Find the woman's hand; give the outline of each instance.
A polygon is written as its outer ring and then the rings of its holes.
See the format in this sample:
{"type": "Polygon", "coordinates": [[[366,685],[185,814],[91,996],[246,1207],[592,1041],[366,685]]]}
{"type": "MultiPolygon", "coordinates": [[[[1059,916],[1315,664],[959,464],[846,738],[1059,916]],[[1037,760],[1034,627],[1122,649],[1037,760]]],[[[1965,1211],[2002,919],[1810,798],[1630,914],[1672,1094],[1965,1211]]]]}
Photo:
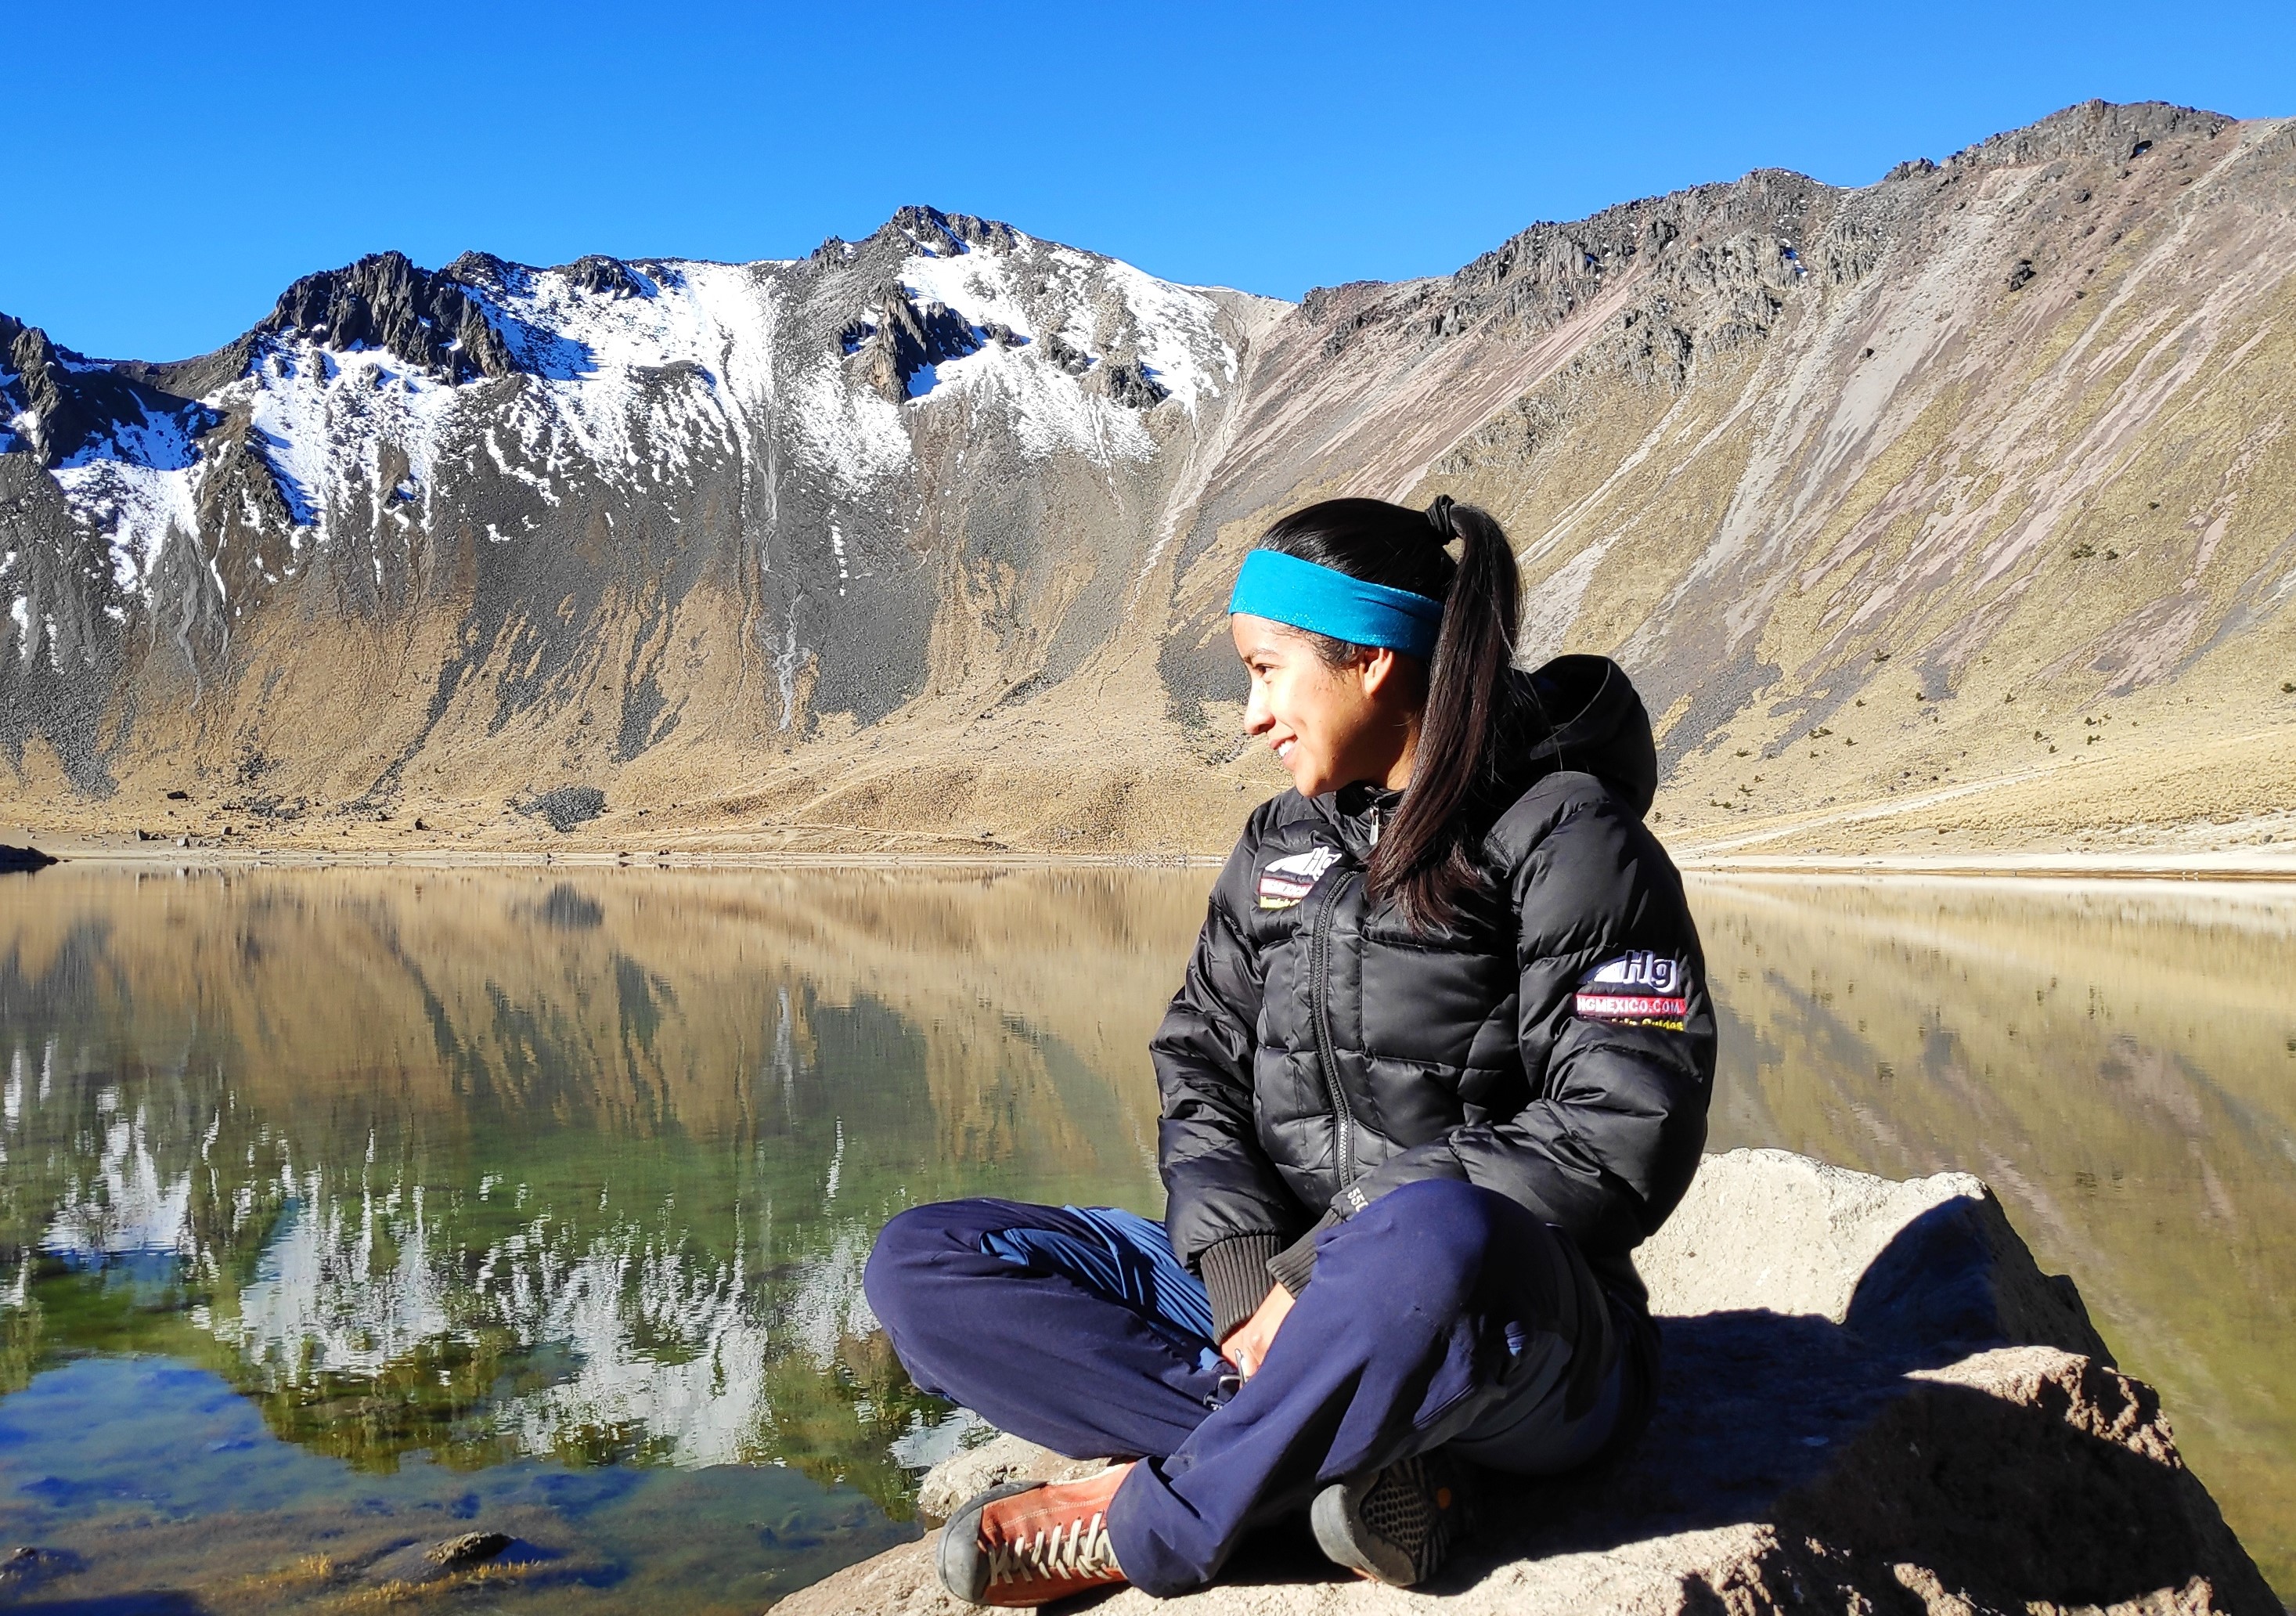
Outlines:
{"type": "Polygon", "coordinates": [[[1250,1379],[1262,1364],[1282,1325],[1293,1306],[1295,1298],[1279,1283],[1271,1289],[1253,1315],[1235,1328],[1223,1344],[1224,1353],[1243,1379],[1250,1379]]]}

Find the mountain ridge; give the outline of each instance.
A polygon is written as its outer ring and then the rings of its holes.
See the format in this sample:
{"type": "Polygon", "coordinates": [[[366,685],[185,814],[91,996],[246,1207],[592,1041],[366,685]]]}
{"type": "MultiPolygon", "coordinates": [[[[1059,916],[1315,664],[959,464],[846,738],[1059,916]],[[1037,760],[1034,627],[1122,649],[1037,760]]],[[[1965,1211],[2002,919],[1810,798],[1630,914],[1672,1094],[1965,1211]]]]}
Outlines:
{"type": "Polygon", "coordinates": [[[2260,514],[2296,478],[2272,383],[2296,365],[2283,339],[2296,251],[2296,123],[2093,102],[1851,190],[1773,168],[1526,229],[1447,276],[1314,289],[1298,304],[1174,283],[974,217],[908,207],[864,239],[750,266],[593,256],[544,269],[472,253],[430,272],[393,253],[298,279],[255,329],[212,354],[164,364],[88,361],[3,319],[0,746],[26,808],[95,830],[150,815],[162,788],[192,791],[201,833],[373,840],[386,813],[483,848],[559,836],[526,808],[563,787],[599,799],[572,834],[749,847],[1214,849],[1275,774],[1234,738],[1239,688],[1220,609],[1239,549],[1280,510],[1333,491],[1475,499],[1507,521],[1526,565],[1530,649],[1608,650],[1628,661],[1660,719],[1669,834],[1904,840],[1839,822],[1922,786],[1972,786],[1948,835],[2112,834],[2133,818],[2269,817],[2296,767],[2270,679],[2228,680],[2234,662],[2295,668],[2296,542],[2260,514]],[[2196,742],[2261,735],[2259,768],[2131,816],[2113,800],[2191,769],[2103,718],[2082,726],[2087,785],[2033,794],[2067,717],[2206,696],[2196,742]],[[2136,522],[2133,477],[2184,498],[2178,520],[2136,522]]]}

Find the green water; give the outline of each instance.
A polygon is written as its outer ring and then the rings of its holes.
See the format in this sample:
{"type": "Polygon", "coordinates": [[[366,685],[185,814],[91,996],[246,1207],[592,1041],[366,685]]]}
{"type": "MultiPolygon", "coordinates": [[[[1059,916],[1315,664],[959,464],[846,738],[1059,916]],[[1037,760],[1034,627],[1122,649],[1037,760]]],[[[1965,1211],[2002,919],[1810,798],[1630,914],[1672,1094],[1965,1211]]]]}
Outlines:
{"type": "MultiPolygon", "coordinates": [[[[52,1550],[46,1599],[171,1595],[151,1608],[299,1612],[373,1604],[390,1551],[480,1528],[513,1535],[520,1563],[447,1595],[459,1608],[742,1612],[913,1534],[915,1474],[964,1439],[964,1421],[908,1388],[866,1313],[858,1277],[874,1229],[901,1206],[963,1193],[1155,1207],[1154,1095],[1143,1050],[1200,919],[1208,872],[144,872],[67,865],[0,889],[0,1541],[52,1550]]],[[[2284,1592],[2296,1576],[2296,1374],[2284,1349],[2296,1305],[2296,904],[2267,895],[1701,882],[1696,890],[1726,1030],[1715,1144],[1782,1144],[1892,1174],[1965,1166],[1989,1177],[2046,1263],[2073,1272],[2124,1363],[2161,1384],[2190,1458],[2284,1592]]]]}

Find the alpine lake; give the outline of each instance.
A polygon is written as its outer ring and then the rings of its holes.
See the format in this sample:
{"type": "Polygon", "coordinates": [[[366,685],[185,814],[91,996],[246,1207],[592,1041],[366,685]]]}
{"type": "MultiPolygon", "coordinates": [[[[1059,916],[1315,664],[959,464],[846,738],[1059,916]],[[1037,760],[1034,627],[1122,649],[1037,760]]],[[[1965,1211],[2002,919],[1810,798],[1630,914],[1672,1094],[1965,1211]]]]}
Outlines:
{"type": "MultiPolygon", "coordinates": [[[[1156,1210],[1155,1094],[1144,1048],[1201,923],[1210,869],[206,869],[70,863],[0,886],[0,1597],[79,1611],[274,1612],[372,1609],[755,1613],[791,1590],[920,1531],[913,1495],[922,1469],[967,1440],[967,1418],[909,1387],[868,1314],[859,1280],[875,1229],[911,1203],[976,1194],[1156,1210]],[[442,1580],[424,1546],[477,1531],[512,1540],[481,1570],[442,1580]]],[[[2285,1599],[2296,1591],[2296,889],[2270,885],[1693,879],[1724,1040],[1710,1148],[1775,1144],[1895,1177],[1960,1168],[1988,1180],[2046,1268],[2071,1273],[2121,1364],[2160,1387],[2186,1456],[2285,1599]]]]}

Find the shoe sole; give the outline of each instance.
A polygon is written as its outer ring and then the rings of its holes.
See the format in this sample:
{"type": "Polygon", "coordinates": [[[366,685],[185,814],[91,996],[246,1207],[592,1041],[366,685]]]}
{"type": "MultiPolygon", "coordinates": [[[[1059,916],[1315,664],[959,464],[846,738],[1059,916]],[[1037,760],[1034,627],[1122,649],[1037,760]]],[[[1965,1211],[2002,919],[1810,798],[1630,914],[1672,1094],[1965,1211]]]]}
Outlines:
{"type": "Polygon", "coordinates": [[[1361,1526],[1359,1507],[1362,1497],[1378,1480],[1379,1472],[1371,1475],[1327,1486],[1314,1500],[1310,1512],[1311,1529],[1319,1548],[1332,1563],[1391,1587],[1411,1587],[1420,1579],[1410,1560],[1382,1539],[1374,1539],[1361,1526]]]}
{"type": "Polygon", "coordinates": [[[986,1507],[997,1500],[1032,1489],[1042,1483],[1021,1481],[1004,1484],[978,1494],[950,1517],[944,1526],[936,1555],[937,1571],[945,1588],[953,1595],[975,1606],[985,1605],[990,1566],[979,1544],[980,1522],[986,1507]]]}

